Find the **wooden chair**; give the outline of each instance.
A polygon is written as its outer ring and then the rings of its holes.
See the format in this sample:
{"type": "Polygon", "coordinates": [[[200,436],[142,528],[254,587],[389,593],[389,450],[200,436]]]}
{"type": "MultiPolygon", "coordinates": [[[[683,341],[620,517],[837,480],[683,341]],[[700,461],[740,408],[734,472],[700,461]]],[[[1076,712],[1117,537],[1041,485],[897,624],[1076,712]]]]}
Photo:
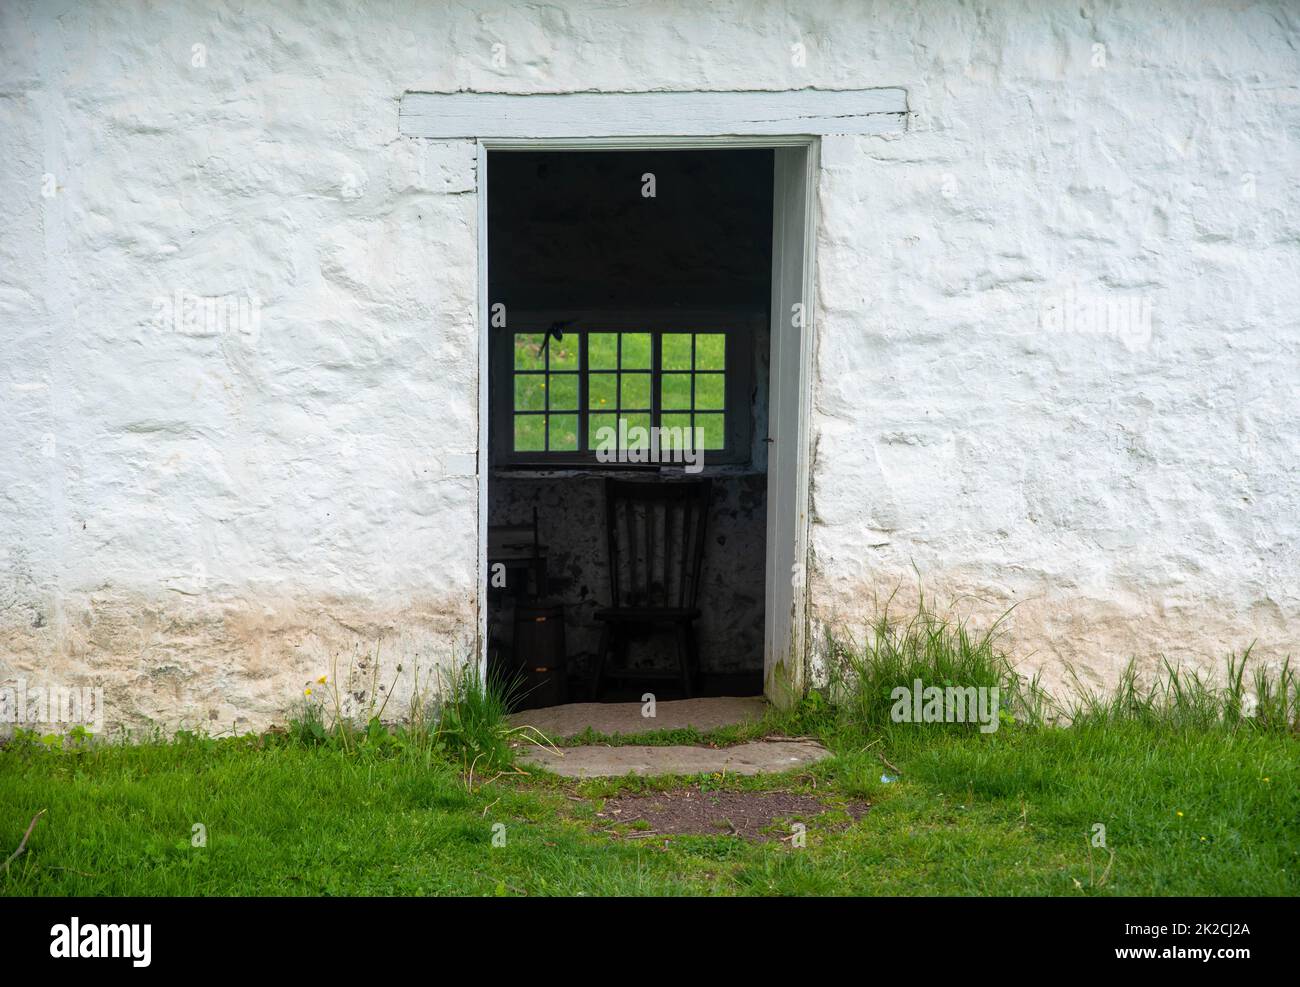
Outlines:
{"type": "Polygon", "coordinates": [[[700,615],[697,602],[703,560],[711,486],[710,480],[640,482],[606,479],[605,512],[611,604],[594,615],[603,625],[592,683],[592,699],[599,699],[603,678],[632,679],[679,678],[686,698],[692,695],[692,677],[699,671],[694,622],[700,615]],[[653,632],[664,628],[674,631],[679,671],[653,670],[632,671],[626,667],[628,642],[633,630],[653,632]],[[605,669],[610,652],[621,654],[622,667],[605,669]]]}

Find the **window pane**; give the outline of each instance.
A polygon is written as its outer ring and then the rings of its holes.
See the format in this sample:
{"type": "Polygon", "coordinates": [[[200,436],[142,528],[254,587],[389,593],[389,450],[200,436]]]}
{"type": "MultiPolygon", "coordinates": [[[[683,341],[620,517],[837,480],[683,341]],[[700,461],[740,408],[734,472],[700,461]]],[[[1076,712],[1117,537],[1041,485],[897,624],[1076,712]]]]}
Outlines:
{"type": "Polygon", "coordinates": [[[579,369],[580,359],[580,342],[579,335],[575,332],[569,331],[563,333],[564,339],[557,341],[552,337],[549,344],[550,358],[549,369],[553,371],[558,370],[570,370],[575,371],[579,369]]]}
{"type": "Polygon", "coordinates": [[[669,333],[662,336],[661,366],[663,370],[679,370],[688,371],[692,369],[691,337],[690,333],[669,333]]]}
{"type": "Polygon", "coordinates": [[[594,452],[600,450],[603,442],[607,442],[607,447],[610,451],[617,449],[617,432],[618,420],[616,414],[590,414],[588,419],[589,429],[588,448],[594,452]],[[612,429],[611,433],[602,434],[602,429],[612,429]]]}
{"type": "Polygon", "coordinates": [[[664,374],[661,378],[661,408],[666,409],[690,410],[691,405],[691,374],[664,374]]]}
{"type": "Polygon", "coordinates": [[[514,379],[514,410],[545,410],[545,377],[540,374],[515,374],[514,379]]]}
{"type": "Polygon", "coordinates": [[[588,378],[588,408],[593,411],[605,410],[614,411],[617,405],[617,375],[612,373],[591,373],[588,378]]]}
{"type": "Polygon", "coordinates": [[[598,454],[603,437],[614,450],[621,436],[624,449],[647,449],[653,409],[660,411],[660,447],[669,451],[686,445],[714,452],[725,451],[727,443],[727,334],[722,332],[610,332],[567,332],[561,341],[540,332],[512,333],[514,370],[512,377],[514,451],[523,454],[542,451],[598,454]],[[582,412],[587,414],[588,432],[581,436],[582,412]],[[650,372],[658,365],[660,374],[650,372]]]}
{"type": "Polygon", "coordinates": [[[725,416],[721,414],[696,414],[695,419],[695,425],[703,430],[703,443],[701,448],[708,450],[721,450],[725,448],[725,416]]]}
{"type": "Polygon", "coordinates": [[[617,335],[613,333],[589,333],[588,338],[588,355],[589,369],[596,370],[617,370],[617,335]]]}
{"type": "Polygon", "coordinates": [[[578,447],[578,415],[550,415],[549,420],[549,451],[576,451],[578,447]]]}
{"type": "Polygon", "coordinates": [[[626,442],[625,447],[629,449],[648,448],[649,442],[650,414],[634,414],[621,416],[626,425],[626,442]]]}
{"type": "Polygon", "coordinates": [[[644,369],[649,370],[651,366],[651,333],[622,333],[622,361],[621,365],[623,369],[644,369]]]}
{"type": "Polygon", "coordinates": [[[621,396],[620,409],[649,409],[651,405],[650,374],[646,373],[621,374],[621,396]]]}
{"type": "Polygon", "coordinates": [[[544,369],[545,355],[542,351],[542,345],[545,335],[536,333],[516,333],[514,337],[514,369],[544,369]]]}
{"type": "Polygon", "coordinates": [[[661,419],[661,426],[665,431],[661,435],[660,443],[661,449],[667,448],[672,449],[694,447],[693,440],[691,414],[662,414],[661,419]]]}
{"type": "Polygon", "coordinates": [[[514,422],[514,451],[543,451],[545,447],[545,433],[546,417],[542,415],[515,415],[514,422]]]}
{"type": "Polygon", "coordinates": [[[722,410],[725,406],[725,375],[713,373],[707,374],[697,374],[695,380],[695,409],[722,410]]]}
{"type": "Polygon", "coordinates": [[[726,335],[720,333],[696,334],[695,369],[720,371],[725,369],[725,347],[726,335]]]}
{"type": "Polygon", "coordinates": [[[577,411],[578,407],[578,376],[574,374],[552,374],[548,376],[549,402],[549,410],[577,411]]]}

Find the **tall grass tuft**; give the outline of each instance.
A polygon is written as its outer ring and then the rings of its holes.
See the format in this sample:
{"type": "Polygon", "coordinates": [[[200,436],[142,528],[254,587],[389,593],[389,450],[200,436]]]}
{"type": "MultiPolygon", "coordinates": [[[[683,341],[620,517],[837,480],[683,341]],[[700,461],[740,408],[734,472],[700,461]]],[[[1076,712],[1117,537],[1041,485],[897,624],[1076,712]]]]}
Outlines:
{"type": "MultiPolygon", "coordinates": [[[[997,644],[996,634],[1002,618],[982,634],[973,633],[965,621],[951,621],[936,614],[922,597],[916,612],[904,620],[895,620],[887,609],[870,625],[862,642],[830,638],[828,652],[830,700],[852,725],[864,729],[884,729],[891,725],[892,691],[900,687],[912,690],[917,679],[925,686],[998,688],[1002,722],[1011,717],[1036,724],[1043,721],[1044,699],[1037,677],[1029,679],[1017,673],[1010,660],[997,644]]],[[[950,725],[961,732],[977,728],[976,723],[950,725]]]]}
{"type": "Polygon", "coordinates": [[[1272,673],[1263,665],[1256,666],[1253,674],[1255,701],[1254,726],[1263,731],[1273,733],[1289,732],[1300,736],[1300,673],[1292,667],[1289,655],[1277,671],[1272,673]]]}
{"type": "Polygon", "coordinates": [[[476,662],[456,663],[448,673],[435,666],[431,675],[422,675],[418,662],[412,670],[412,688],[408,714],[402,722],[390,723],[382,718],[403,666],[398,663],[392,684],[384,688],[379,679],[380,658],[377,651],[359,661],[354,657],[341,677],[336,658],[328,676],[322,676],[306,690],[297,715],[290,719],[288,731],[270,731],[269,738],[281,736],[296,746],[332,748],[350,756],[413,758],[429,765],[435,759],[456,761],[468,772],[509,769],[518,741],[546,745],[546,739],[531,727],[511,727],[506,716],[519,699],[523,679],[504,680],[494,677],[485,680],[476,662]]]}
{"type": "Polygon", "coordinates": [[[460,762],[467,771],[503,770],[511,765],[516,741],[545,742],[531,727],[511,727],[506,717],[519,698],[523,679],[484,678],[476,662],[454,665],[449,673],[435,668],[436,684],[415,668],[409,714],[404,722],[390,724],[381,719],[393,689],[379,690],[376,653],[370,681],[356,685],[352,665],[341,680],[336,666],[316,683],[321,689],[308,689],[297,716],[291,718],[286,738],[303,747],[332,747],[348,755],[416,756],[427,761],[435,756],[460,762]],[[374,697],[383,693],[382,704],[374,697]]]}
{"type": "Polygon", "coordinates": [[[523,681],[519,678],[502,680],[494,676],[484,677],[476,661],[454,668],[444,683],[438,711],[437,735],[445,750],[460,759],[467,771],[502,770],[512,765],[514,741],[538,742],[539,735],[532,727],[511,727],[506,717],[519,696],[523,681]]]}
{"type": "Polygon", "coordinates": [[[1115,689],[1103,692],[1085,688],[1075,675],[1077,697],[1064,705],[1063,716],[1076,726],[1107,725],[1136,722],[1183,730],[1252,730],[1273,733],[1300,733],[1300,680],[1288,657],[1275,672],[1262,664],[1254,665],[1248,686],[1246,674],[1252,651],[1249,647],[1240,655],[1229,655],[1222,685],[1195,671],[1178,667],[1165,658],[1156,674],[1145,678],[1138,673],[1135,662],[1130,660],[1115,689]]]}

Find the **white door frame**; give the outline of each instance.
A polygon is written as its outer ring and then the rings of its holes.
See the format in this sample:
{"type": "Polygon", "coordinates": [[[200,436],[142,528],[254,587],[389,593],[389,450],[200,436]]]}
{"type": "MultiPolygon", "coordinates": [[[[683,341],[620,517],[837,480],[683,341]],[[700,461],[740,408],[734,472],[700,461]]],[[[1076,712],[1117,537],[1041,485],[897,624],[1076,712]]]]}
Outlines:
{"type": "Polygon", "coordinates": [[[764,695],[776,705],[786,709],[803,695],[807,661],[807,579],[811,450],[810,432],[815,288],[814,276],[819,142],[777,148],[774,153],[773,254],[768,430],[769,436],[765,594],[764,695]]]}
{"type": "Polygon", "coordinates": [[[768,427],[769,438],[765,584],[764,695],[782,708],[801,697],[805,679],[809,478],[812,334],[814,323],[813,255],[816,236],[816,197],[819,139],[815,136],[652,136],[583,138],[509,138],[477,140],[479,361],[478,498],[478,647],[480,670],[485,672],[487,654],[486,599],[489,449],[489,325],[487,215],[488,154],[492,151],[525,150],[584,151],[614,149],[645,150],[708,148],[773,148],[775,152],[771,337],[768,427]]]}

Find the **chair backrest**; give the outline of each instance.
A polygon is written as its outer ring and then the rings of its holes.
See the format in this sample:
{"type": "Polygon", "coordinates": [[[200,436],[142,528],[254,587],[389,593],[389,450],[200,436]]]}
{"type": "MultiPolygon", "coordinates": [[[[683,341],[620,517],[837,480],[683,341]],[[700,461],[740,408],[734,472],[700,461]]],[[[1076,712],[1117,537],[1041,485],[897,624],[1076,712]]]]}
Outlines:
{"type": "Polygon", "coordinates": [[[711,486],[710,479],[643,482],[607,479],[605,510],[612,605],[616,607],[659,608],[691,608],[696,606],[703,560],[711,486]]]}

